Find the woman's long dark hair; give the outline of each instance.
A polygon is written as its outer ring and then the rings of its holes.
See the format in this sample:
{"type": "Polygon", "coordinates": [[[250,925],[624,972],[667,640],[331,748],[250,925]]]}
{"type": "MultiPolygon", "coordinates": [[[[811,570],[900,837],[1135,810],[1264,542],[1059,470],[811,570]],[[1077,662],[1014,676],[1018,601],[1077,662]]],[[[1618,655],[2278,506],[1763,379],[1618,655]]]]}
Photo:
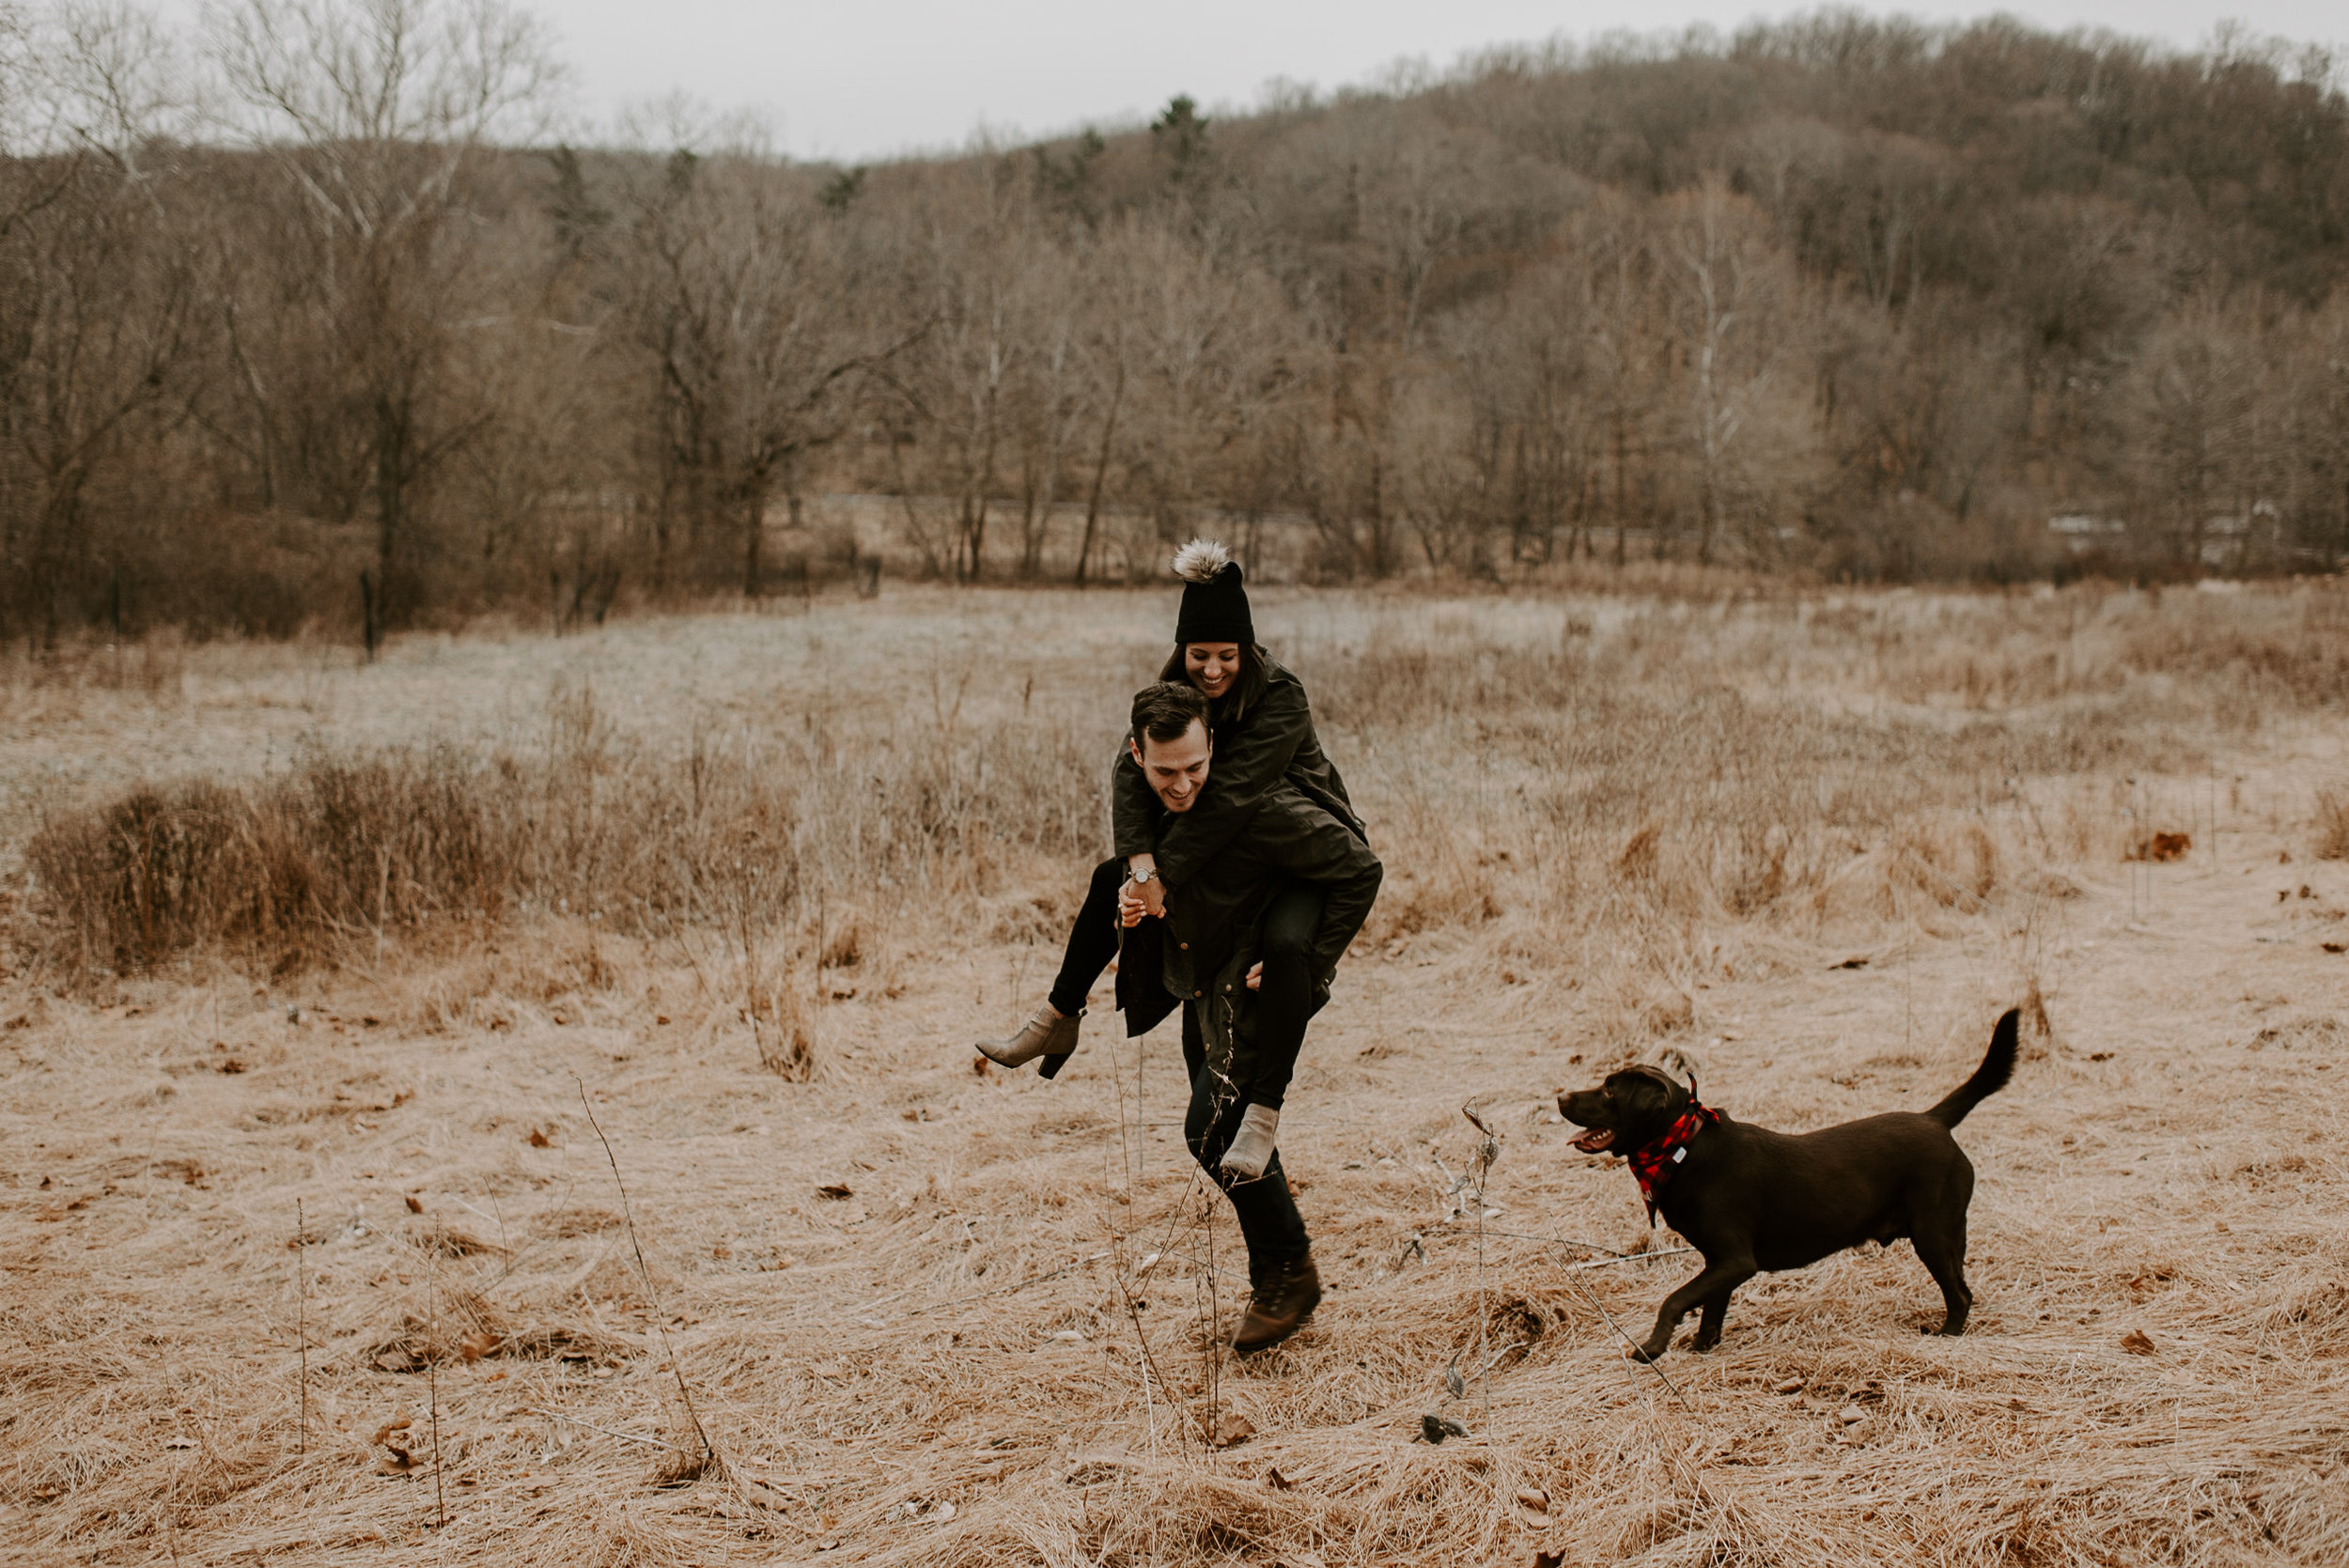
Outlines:
{"type": "MultiPolygon", "coordinates": [[[[1268,656],[1260,644],[1241,644],[1237,672],[1231,686],[1221,698],[1209,700],[1209,722],[1211,731],[1221,734],[1238,724],[1268,688],[1268,656]]],[[[1186,644],[1178,643],[1159,676],[1161,680],[1194,684],[1186,664],[1186,644]]]]}

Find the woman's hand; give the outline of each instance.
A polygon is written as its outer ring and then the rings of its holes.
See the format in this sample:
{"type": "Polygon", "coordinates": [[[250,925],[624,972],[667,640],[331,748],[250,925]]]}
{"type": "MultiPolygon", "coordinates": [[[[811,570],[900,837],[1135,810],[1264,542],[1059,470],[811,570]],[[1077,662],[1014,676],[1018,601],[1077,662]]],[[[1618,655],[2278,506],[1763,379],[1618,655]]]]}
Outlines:
{"type": "Polygon", "coordinates": [[[1135,893],[1133,887],[1129,882],[1120,893],[1118,906],[1120,927],[1130,928],[1138,924],[1147,912],[1144,904],[1135,893]]]}
{"type": "Polygon", "coordinates": [[[1262,961],[1257,961],[1248,972],[1245,983],[1247,988],[1251,990],[1260,990],[1264,966],[1262,961]]]}
{"type": "MultiPolygon", "coordinates": [[[[1147,852],[1128,857],[1128,878],[1120,896],[1140,898],[1143,913],[1153,918],[1164,918],[1164,883],[1156,876],[1155,857],[1147,852]],[[1134,879],[1146,871],[1151,874],[1146,880],[1134,879]]],[[[1130,920],[1124,923],[1128,925],[1136,923],[1130,920]]]]}

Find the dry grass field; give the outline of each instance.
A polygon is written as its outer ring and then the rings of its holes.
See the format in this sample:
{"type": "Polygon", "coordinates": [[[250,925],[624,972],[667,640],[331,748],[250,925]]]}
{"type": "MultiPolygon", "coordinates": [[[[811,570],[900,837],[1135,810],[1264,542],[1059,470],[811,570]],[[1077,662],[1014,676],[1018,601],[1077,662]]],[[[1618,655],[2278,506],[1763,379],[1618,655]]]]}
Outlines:
{"type": "Polygon", "coordinates": [[[1299,673],[1390,870],[1382,899],[1309,1041],[1283,1138],[1330,1293],[1305,1333],[1245,1364],[1219,1353],[1245,1288],[1236,1229],[1185,1157],[1174,1029],[1129,1045],[1102,1005],[1058,1082],[974,1069],[971,1039],[1010,1027],[1040,995],[1105,824],[1106,765],[1129,691],[1155,670],[1174,596],[906,590],[775,612],[395,642],[376,666],[316,645],[148,646],[0,668],[0,1561],[29,1563],[1748,1564],[2334,1564],[2349,1560],[2349,597],[2334,584],[2194,592],[1861,593],[1668,577],[1457,600],[1265,592],[1257,624],[1299,673]],[[1742,1290],[1719,1351],[1638,1368],[1620,1352],[1694,1263],[1648,1230],[1629,1174],[1570,1150],[1548,1094],[1634,1059],[1687,1063],[1728,1113],[1792,1130],[1936,1099],[1972,1069],[1999,1009],[2020,1002],[2034,1020],[2015,1081],[1958,1130],[1976,1166],[1969,1332],[1937,1339],[1938,1296],[1906,1247],[1851,1253],[1742,1290]],[[1499,1133],[1488,1169],[1467,1104],[1499,1133]],[[1470,1436],[1421,1441],[1428,1412],[1470,1436]]]}

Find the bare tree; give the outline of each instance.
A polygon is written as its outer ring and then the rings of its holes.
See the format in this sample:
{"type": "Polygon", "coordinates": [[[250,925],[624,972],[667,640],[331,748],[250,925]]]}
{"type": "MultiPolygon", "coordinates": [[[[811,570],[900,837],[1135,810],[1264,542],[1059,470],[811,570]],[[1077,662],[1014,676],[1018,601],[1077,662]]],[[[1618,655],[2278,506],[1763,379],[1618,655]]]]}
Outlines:
{"type": "Polygon", "coordinates": [[[533,134],[561,75],[539,23],[493,0],[241,0],[209,14],[207,41],[232,104],[222,126],[265,158],[292,201],[261,250],[279,285],[263,309],[280,314],[275,344],[258,345],[241,320],[234,341],[244,363],[238,385],[270,471],[290,444],[295,466],[310,469],[311,492],[348,511],[366,505],[375,525],[377,568],[396,615],[413,603],[423,551],[419,494],[445,462],[498,416],[462,367],[485,329],[508,326],[485,248],[469,241],[464,218],[484,198],[494,138],[533,134]]]}
{"type": "Polygon", "coordinates": [[[619,285],[650,411],[656,582],[666,582],[678,521],[689,556],[730,549],[746,596],[762,592],[767,511],[778,486],[796,495],[802,464],[849,427],[853,377],[886,359],[918,326],[866,330],[849,284],[857,267],[848,218],[821,205],[808,180],[754,147],[704,155],[683,147],[629,187],[619,285]]]}
{"type": "MultiPolygon", "coordinates": [[[[168,159],[143,167],[135,150],[159,125],[158,109],[174,101],[148,20],[135,12],[69,8],[23,39],[26,53],[0,55],[0,120],[32,146],[0,163],[0,613],[53,643],[68,612],[64,599],[109,567],[107,530],[87,505],[95,478],[128,448],[151,447],[170,424],[196,343],[192,302],[198,283],[181,183],[168,159]]],[[[108,598],[114,623],[122,621],[119,578],[108,598]]]]}
{"type": "Polygon", "coordinates": [[[1747,490],[1750,424],[1780,371],[1780,323],[1789,300],[1780,259],[1762,244],[1757,222],[1747,206],[1710,179],[1698,192],[1668,203],[1667,236],[1674,291],[1676,331],[1685,363],[1685,414],[1689,455],[1695,470],[1699,562],[1709,562],[1731,516],[1747,490]]]}

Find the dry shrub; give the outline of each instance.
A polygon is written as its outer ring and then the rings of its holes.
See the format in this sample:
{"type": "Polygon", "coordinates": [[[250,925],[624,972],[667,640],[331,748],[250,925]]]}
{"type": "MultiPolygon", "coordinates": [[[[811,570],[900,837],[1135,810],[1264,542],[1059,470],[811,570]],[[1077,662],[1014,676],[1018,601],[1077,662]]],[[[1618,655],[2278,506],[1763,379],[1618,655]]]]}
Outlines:
{"type": "Polygon", "coordinates": [[[856,968],[863,963],[873,939],[866,919],[861,911],[852,911],[833,924],[824,941],[819,958],[819,968],[829,970],[856,968]]]}
{"type": "Polygon", "coordinates": [[[2322,788],[2316,796],[2314,855],[2321,860],[2349,860],[2349,791],[2322,788]]]}
{"type": "Polygon", "coordinates": [[[1382,885],[1373,939],[1387,940],[1432,930],[1478,925],[1497,919],[1501,913],[1491,875],[1484,868],[1451,864],[1425,877],[1403,874],[1382,885]]]}
{"type": "Polygon", "coordinates": [[[1998,883],[1998,856],[1995,843],[1980,822],[1968,817],[1952,821],[1904,822],[1893,833],[1894,860],[1891,874],[1895,879],[1940,907],[1979,910],[1998,883]]]}
{"type": "MultiPolygon", "coordinates": [[[[697,740],[682,758],[614,733],[583,698],[558,692],[543,745],[474,754],[444,744],[303,753],[287,771],[235,784],[201,780],[135,787],[108,802],[53,815],[24,849],[54,953],[82,972],[139,972],[192,949],[219,948],[277,971],[329,957],[352,943],[464,921],[556,917],[650,935],[705,924],[736,934],[746,954],[835,885],[898,894],[986,893],[1000,877],[1007,848],[1066,854],[1101,816],[1101,777],[1066,730],[1000,726],[916,740],[921,724],[852,747],[818,731],[784,757],[697,740]]],[[[862,915],[839,928],[829,956],[850,963],[868,939],[862,915]]]]}
{"type": "Polygon", "coordinates": [[[765,971],[748,970],[739,989],[742,997],[742,1016],[752,1030],[759,1061],[769,1070],[788,1081],[805,1082],[814,1078],[818,1063],[813,1018],[803,986],[789,970],[765,971]]]}

